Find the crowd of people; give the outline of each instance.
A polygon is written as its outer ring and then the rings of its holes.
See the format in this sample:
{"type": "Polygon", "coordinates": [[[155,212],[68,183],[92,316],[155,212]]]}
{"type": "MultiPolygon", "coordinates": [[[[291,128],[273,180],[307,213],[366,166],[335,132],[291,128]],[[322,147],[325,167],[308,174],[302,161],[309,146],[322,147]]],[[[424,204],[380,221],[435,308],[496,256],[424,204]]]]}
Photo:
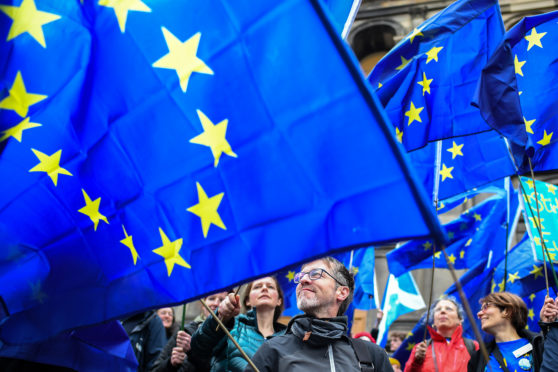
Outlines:
{"type": "Polygon", "coordinates": [[[122,322],[129,335],[139,363],[139,371],[289,371],[341,371],[470,372],[498,371],[511,372],[529,371],[536,372],[558,371],[558,302],[548,296],[540,313],[541,334],[526,330],[528,310],[520,296],[507,292],[492,293],[481,299],[477,316],[485,333],[491,335],[493,340],[486,345],[486,355],[477,341],[463,337],[464,312],[458,301],[451,297],[440,298],[432,304],[427,326],[430,337],[414,346],[405,366],[387,354],[399,348],[406,334],[402,332],[391,332],[386,350],[375,344],[374,332],[362,332],[348,337],[348,319],[345,313],[353,298],[354,279],[345,266],[334,258],[328,257],[305,264],[295,276],[297,305],[302,314],[292,318],[287,326],[277,322],[283,311],[284,301],[283,291],[275,277],[266,277],[250,282],[240,296],[232,292],[216,293],[204,299],[209,308],[227,329],[234,340],[227,336],[214,317],[205,307],[199,316],[179,330],[172,307],[135,315],[122,322]],[[246,355],[241,355],[238,344],[246,355]]]}

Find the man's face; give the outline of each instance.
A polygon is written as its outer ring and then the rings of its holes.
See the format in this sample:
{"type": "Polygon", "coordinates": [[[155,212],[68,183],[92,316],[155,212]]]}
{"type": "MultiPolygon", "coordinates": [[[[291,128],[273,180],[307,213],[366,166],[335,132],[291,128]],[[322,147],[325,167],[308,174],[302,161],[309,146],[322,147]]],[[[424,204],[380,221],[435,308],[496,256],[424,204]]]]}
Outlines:
{"type": "MultiPolygon", "coordinates": [[[[296,289],[297,301],[297,307],[302,311],[309,315],[313,315],[317,317],[332,317],[336,316],[339,305],[337,302],[336,283],[334,279],[324,273],[321,278],[311,281],[308,275],[304,275],[301,280],[296,289]]],[[[317,260],[307,264],[302,267],[302,272],[309,272],[314,269],[319,268],[324,269],[328,272],[333,275],[332,271],[323,260],[317,260]]]]}

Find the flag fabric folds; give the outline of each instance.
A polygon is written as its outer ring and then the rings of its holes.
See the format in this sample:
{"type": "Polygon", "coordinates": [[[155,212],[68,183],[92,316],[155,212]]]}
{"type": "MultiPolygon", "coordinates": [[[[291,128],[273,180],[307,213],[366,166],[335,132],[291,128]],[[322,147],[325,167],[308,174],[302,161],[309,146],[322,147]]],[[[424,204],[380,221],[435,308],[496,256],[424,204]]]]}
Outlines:
{"type": "Polygon", "coordinates": [[[474,107],[470,105],[482,68],[500,42],[504,31],[499,5],[496,0],[461,0],[454,3],[416,28],[387,54],[375,67],[368,78],[378,95],[393,125],[399,139],[407,150],[413,150],[425,146],[428,142],[485,131],[490,129],[474,107]]]}
{"type": "Polygon", "coordinates": [[[480,109],[482,115],[491,126],[506,136],[517,147],[514,147],[520,165],[526,166],[523,158],[524,154],[533,158],[535,170],[545,170],[556,169],[557,164],[556,156],[550,155],[556,147],[558,123],[557,99],[558,95],[558,71],[555,62],[558,51],[558,12],[549,13],[524,18],[505,34],[504,39],[482,72],[475,98],[475,103],[480,109]]]}
{"type": "Polygon", "coordinates": [[[388,332],[390,326],[396,319],[405,314],[413,311],[422,309],[426,306],[418,288],[411,274],[408,272],[396,278],[393,274],[389,275],[382,303],[382,310],[384,315],[378,327],[378,333],[377,344],[384,348],[386,344],[388,332]]]}
{"type": "Polygon", "coordinates": [[[343,248],[432,235],[444,240],[440,224],[409,169],[374,95],[370,93],[352,54],[328,22],[319,2],[298,0],[223,3],[219,1],[136,3],[136,7],[105,2],[40,2],[24,0],[17,5],[0,5],[0,54],[10,57],[1,61],[0,226],[0,340],[10,344],[44,340],[65,330],[121,317],[146,309],[184,302],[343,248]]]}

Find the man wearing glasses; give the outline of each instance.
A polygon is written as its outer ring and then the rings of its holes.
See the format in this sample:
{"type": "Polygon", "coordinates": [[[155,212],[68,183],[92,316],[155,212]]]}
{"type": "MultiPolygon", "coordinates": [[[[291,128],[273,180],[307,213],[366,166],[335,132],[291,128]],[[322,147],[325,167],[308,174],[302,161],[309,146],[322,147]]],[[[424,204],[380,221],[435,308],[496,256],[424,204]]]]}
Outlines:
{"type": "MultiPolygon", "coordinates": [[[[285,335],[276,337],[264,343],[253,356],[253,361],[260,372],[269,371],[350,371],[375,372],[393,371],[385,351],[374,343],[348,338],[347,333],[347,318],[344,314],[352,300],[354,288],[354,279],[345,266],[335,258],[328,257],[304,264],[301,272],[295,275],[297,306],[305,314],[296,316],[290,321],[285,335]]],[[[253,371],[249,364],[245,371],[253,371]]]]}

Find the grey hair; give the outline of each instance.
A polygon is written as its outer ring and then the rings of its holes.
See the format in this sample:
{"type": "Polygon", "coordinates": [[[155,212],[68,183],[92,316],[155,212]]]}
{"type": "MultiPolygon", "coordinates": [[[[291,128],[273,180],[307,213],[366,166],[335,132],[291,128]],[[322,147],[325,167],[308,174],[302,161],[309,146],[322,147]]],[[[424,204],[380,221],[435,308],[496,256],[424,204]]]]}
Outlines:
{"type": "Polygon", "coordinates": [[[435,300],[431,306],[430,310],[430,314],[428,322],[431,326],[434,322],[434,310],[439,302],[442,301],[448,301],[454,304],[456,307],[459,319],[462,320],[464,319],[464,311],[462,306],[457,300],[454,296],[441,295],[439,298],[435,300]]]}
{"type": "MultiPolygon", "coordinates": [[[[350,290],[349,294],[345,300],[341,303],[337,315],[340,316],[344,314],[348,308],[353,299],[354,289],[355,284],[353,275],[349,271],[342,263],[333,257],[328,256],[321,259],[332,269],[332,274],[340,283],[344,283],[350,290]]],[[[339,287],[338,283],[336,283],[336,287],[339,287]]]]}

